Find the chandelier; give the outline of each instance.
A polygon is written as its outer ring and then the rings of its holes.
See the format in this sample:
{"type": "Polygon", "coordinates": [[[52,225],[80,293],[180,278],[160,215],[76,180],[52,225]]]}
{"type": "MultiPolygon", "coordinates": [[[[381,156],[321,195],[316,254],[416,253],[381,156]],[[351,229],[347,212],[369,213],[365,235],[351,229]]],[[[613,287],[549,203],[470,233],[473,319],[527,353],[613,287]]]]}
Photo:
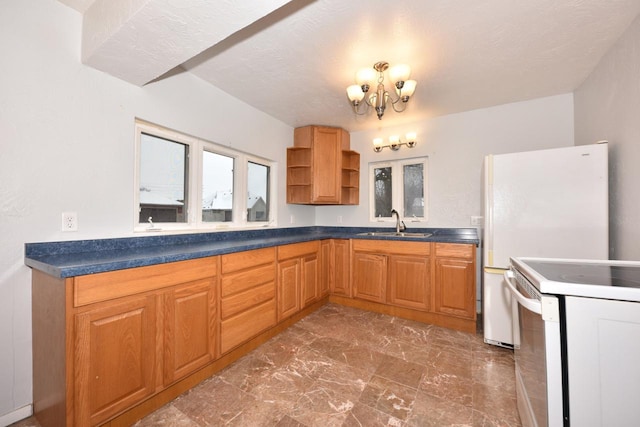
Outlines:
{"type": "Polygon", "coordinates": [[[372,68],[363,68],[356,73],[356,84],[347,87],[347,95],[353,107],[355,114],[362,115],[367,113],[370,107],[374,108],[379,119],[381,120],[389,101],[394,111],[399,112],[404,111],[410,98],[414,93],[417,82],[414,80],[409,80],[411,70],[408,65],[400,64],[390,68],[388,63],[383,60],[374,64],[372,68]],[[393,96],[384,86],[384,72],[389,68],[389,77],[394,86],[393,96]],[[375,92],[367,95],[377,77],[377,87],[375,92]],[[360,108],[363,100],[367,107],[363,112],[360,108]]]}

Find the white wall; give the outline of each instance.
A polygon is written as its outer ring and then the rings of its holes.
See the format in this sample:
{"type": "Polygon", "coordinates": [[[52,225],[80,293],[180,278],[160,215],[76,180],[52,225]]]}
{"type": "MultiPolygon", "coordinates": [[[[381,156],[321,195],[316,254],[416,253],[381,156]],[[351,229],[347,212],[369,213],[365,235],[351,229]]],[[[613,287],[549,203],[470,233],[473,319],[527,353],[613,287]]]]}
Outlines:
{"type": "MultiPolygon", "coordinates": [[[[419,226],[434,227],[470,227],[470,216],[481,216],[481,176],[482,162],[485,155],[542,149],[573,145],[573,98],[571,93],[440,117],[392,128],[382,128],[377,131],[364,131],[351,134],[351,148],[361,153],[360,205],[341,207],[317,207],[316,212],[317,225],[377,226],[382,224],[369,221],[369,200],[368,163],[383,160],[428,156],[428,223],[419,226]],[[399,151],[393,152],[385,148],[380,154],[372,151],[372,139],[379,136],[385,138],[394,134],[403,135],[410,131],[418,132],[417,145],[413,150],[403,146],[399,151]],[[342,216],[342,224],[338,224],[338,216],[342,216]]],[[[416,225],[406,223],[409,228],[416,225]]]]}
{"type": "MultiPolygon", "coordinates": [[[[0,7],[0,51],[3,55],[0,70],[0,316],[0,425],[10,421],[16,410],[31,403],[31,327],[30,270],[24,266],[24,243],[29,242],[131,236],[133,223],[134,117],[139,117],[177,130],[263,156],[279,162],[279,180],[285,182],[285,146],[293,144],[293,129],[189,75],[183,74],[140,88],[80,64],[81,15],[53,0],[3,1],[0,7]],[[79,232],[61,233],[61,211],[77,211],[79,220],[79,232]]],[[[296,225],[313,225],[315,220],[313,207],[285,205],[284,190],[278,193],[279,224],[288,226],[291,213],[296,216],[296,225]]]]}
{"type": "Polygon", "coordinates": [[[640,183],[640,18],[637,18],[617,42],[602,59],[599,64],[587,79],[575,92],[575,123],[576,145],[586,144],[595,139],[609,139],[610,171],[610,255],[612,259],[640,260],[640,191],[638,187],[640,183]]]}

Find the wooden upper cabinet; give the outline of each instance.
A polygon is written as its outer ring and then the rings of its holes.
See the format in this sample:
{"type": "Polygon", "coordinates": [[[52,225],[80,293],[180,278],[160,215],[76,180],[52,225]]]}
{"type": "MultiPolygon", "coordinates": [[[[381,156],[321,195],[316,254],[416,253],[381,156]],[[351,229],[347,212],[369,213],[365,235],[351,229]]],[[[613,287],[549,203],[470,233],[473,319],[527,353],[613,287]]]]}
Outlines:
{"type": "Polygon", "coordinates": [[[287,203],[304,204],[359,204],[359,167],[360,159],[359,154],[350,150],[350,138],[349,133],[342,129],[338,128],[319,126],[307,126],[294,129],[294,146],[287,149],[287,203]]]}

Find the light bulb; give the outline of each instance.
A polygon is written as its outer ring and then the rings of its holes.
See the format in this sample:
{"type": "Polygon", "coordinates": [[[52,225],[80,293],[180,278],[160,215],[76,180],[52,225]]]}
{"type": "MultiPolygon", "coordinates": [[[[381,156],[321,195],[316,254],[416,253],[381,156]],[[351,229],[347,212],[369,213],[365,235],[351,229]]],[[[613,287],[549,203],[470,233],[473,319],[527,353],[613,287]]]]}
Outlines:
{"type": "Polygon", "coordinates": [[[372,68],[364,68],[359,70],[356,74],[356,83],[360,86],[366,85],[371,86],[376,78],[376,71],[372,68]]]}
{"type": "Polygon", "coordinates": [[[405,82],[409,79],[411,71],[410,67],[405,64],[399,64],[394,66],[389,69],[389,77],[393,83],[401,82],[405,82]]]}
{"type": "Polygon", "coordinates": [[[359,102],[363,99],[365,95],[360,86],[358,85],[349,85],[346,90],[348,97],[350,101],[358,103],[359,102]]]}

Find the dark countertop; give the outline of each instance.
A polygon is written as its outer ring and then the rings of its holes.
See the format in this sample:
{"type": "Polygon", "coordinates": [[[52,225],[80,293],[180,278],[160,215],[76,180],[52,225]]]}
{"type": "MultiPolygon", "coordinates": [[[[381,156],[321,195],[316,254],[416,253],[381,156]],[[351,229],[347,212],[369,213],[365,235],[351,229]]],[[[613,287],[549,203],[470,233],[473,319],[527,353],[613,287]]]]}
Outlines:
{"type": "Polygon", "coordinates": [[[253,230],[120,238],[56,242],[30,243],[25,244],[25,265],[54,276],[62,278],[198,258],[308,241],[327,239],[362,239],[457,243],[478,245],[479,241],[476,228],[424,228],[406,230],[411,232],[432,233],[429,237],[367,236],[359,233],[387,231],[394,231],[390,228],[334,227],[308,227],[265,229],[253,230]]]}

